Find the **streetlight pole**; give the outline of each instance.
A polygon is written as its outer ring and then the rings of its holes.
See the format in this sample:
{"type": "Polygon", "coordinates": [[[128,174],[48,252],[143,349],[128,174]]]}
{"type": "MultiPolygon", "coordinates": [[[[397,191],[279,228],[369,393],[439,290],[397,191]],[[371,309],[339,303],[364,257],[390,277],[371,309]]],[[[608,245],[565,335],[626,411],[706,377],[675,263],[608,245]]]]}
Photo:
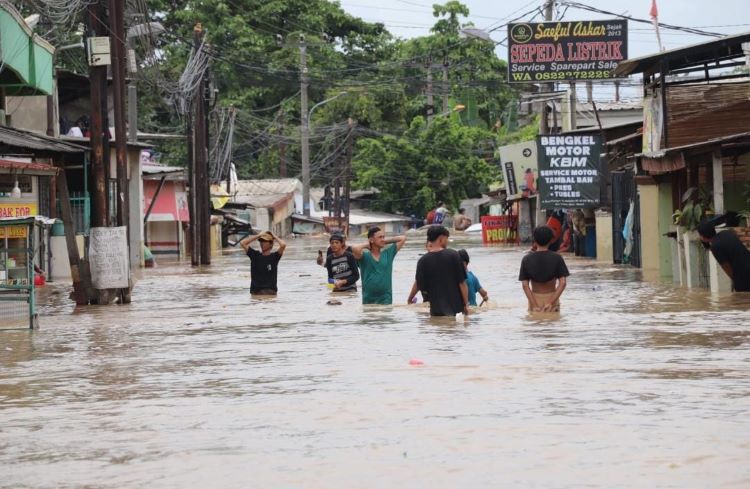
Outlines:
{"type": "MultiPolygon", "coordinates": [[[[310,126],[309,124],[313,111],[317,108],[347,93],[346,91],[340,93],[328,99],[326,99],[314,105],[308,112],[307,109],[308,102],[307,95],[307,71],[303,56],[304,50],[301,50],[301,68],[304,66],[301,114],[302,119],[301,138],[302,173],[303,183],[303,212],[305,216],[310,216],[310,181],[309,140],[310,126]]],[[[303,43],[301,41],[301,49],[303,43]]]]}

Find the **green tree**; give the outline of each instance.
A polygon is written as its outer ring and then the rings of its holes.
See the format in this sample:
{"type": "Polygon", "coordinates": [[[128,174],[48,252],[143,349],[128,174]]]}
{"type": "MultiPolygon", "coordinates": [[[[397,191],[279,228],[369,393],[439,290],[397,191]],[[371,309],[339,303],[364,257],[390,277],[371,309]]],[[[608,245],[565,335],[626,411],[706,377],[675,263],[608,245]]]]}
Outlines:
{"type": "Polygon", "coordinates": [[[375,205],[377,209],[390,212],[414,213],[422,216],[440,200],[455,208],[463,198],[477,194],[497,177],[497,170],[490,162],[493,149],[491,133],[483,129],[467,126],[456,120],[444,117],[436,119],[429,124],[419,115],[401,136],[386,135],[379,138],[367,138],[359,141],[353,165],[357,176],[356,185],[363,188],[373,187],[381,191],[375,205]]]}

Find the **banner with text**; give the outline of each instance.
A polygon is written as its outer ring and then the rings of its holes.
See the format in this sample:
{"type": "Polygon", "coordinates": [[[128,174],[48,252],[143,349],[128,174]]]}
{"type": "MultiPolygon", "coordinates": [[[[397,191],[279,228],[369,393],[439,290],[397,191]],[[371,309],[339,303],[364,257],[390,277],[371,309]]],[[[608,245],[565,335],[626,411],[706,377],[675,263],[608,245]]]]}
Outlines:
{"type": "Polygon", "coordinates": [[[594,208],[600,205],[600,167],[601,139],[599,135],[559,135],[555,136],[539,136],[537,140],[539,160],[538,188],[540,197],[540,205],[542,209],[574,208],[594,208]]]}
{"type": "Polygon", "coordinates": [[[613,78],[613,72],[619,62],[627,59],[627,20],[614,20],[530,23],[508,24],[508,81],[520,83],[554,81],[601,80],[613,78]]]}
{"type": "Polygon", "coordinates": [[[106,228],[96,227],[90,229],[89,250],[89,259],[93,288],[100,289],[129,288],[129,258],[126,226],[106,228]]]}

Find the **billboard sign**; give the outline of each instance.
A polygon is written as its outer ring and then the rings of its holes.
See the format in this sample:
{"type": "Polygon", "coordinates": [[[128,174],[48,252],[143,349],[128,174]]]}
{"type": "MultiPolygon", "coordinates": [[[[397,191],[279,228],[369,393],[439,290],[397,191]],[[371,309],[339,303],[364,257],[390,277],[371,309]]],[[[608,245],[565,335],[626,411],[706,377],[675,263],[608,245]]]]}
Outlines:
{"type": "Polygon", "coordinates": [[[500,148],[500,158],[507,195],[507,200],[517,200],[524,197],[529,197],[537,194],[537,145],[536,141],[530,141],[504,146],[500,148]]]}
{"type": "Polygon", "coordinates": [[[518,83],[600,80],[613,78],[613,72],[619,62],[627,59],[627,20],[617,19],[613,20],[529,23],[508,24],[508,81],[518,83]]]}
{"type": "Polygon", "coordinates": [[[599,135],[591,134],[587,135],[570,135],[538,136],[539,169],[538,186],[540,198],[541,209],[580,208],[597,208],[600,204],[600,169],[601,139],[599,135]]]}

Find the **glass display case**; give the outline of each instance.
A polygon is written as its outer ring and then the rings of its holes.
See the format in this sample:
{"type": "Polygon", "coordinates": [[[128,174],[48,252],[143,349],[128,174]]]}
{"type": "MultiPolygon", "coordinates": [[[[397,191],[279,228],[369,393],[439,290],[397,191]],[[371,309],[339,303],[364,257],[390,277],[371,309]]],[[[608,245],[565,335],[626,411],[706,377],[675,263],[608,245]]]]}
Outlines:
{"type": "Polygon", "coordinates": [[[34,217],[20,219],[0,219],[0,326],[7,327],[21,326],[27,324],[29,328],[34,328],[38,322],[35,307],[34,274],[34,231],[37,224],[34,217]]]}

